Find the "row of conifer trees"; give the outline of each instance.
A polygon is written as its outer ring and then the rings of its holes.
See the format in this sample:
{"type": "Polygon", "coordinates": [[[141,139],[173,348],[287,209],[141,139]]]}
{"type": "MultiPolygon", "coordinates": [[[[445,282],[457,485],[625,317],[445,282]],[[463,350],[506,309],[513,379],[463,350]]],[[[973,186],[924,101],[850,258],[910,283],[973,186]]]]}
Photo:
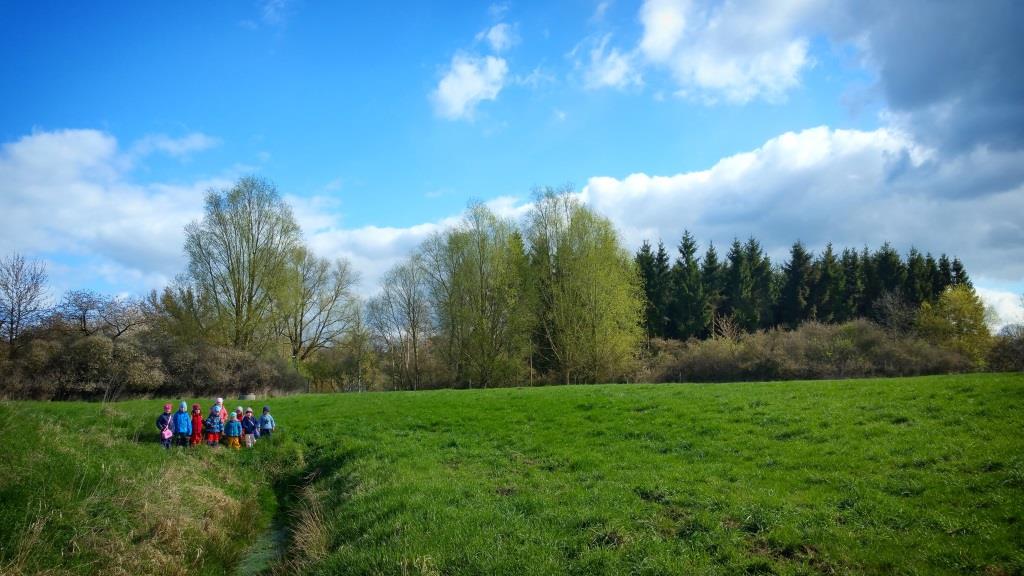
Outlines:
{"type": "Polygon", "coordinates": [[[715,334],[720,323],[748,332],[776,327],[794,328],[809,319],[832,324],[863,317],[884,324],[900,309],[915,309],[925,302],[934,302],[948,286],[972,285],[961,260],[943,254],[936,258],[912,248],[904,259],[888,242],[875,250],[845,248],[838,253],[830,243],[816,256],[799,241],[793,244],[787,261],[780,266],[774,265],[758,240],[752,237],[745,242],[734,240],[723,259],[712,242],[700,256],[697,239],[687,230],[683,235],[673,260],[662,242],[655,247],[645,241],[634,256],[642,280],[646,299],[644,323],[648,337],[681,339],[704,338],[715,334]]]}

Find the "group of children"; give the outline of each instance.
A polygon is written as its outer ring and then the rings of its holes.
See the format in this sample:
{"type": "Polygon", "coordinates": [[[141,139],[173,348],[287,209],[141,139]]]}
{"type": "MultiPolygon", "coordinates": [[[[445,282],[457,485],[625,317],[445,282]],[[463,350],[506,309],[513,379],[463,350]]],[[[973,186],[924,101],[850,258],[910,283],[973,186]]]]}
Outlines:
{"type": "Polygon", "coordinates": [[[182,401],[177,412],[172,413],[172,404],[165,404],[163,413],[156,419],[156,426],[160,433],[161,443],[164,448],[168,449],[173,445],[185,447],[198,445],[203,441],[204,433],[208,447],[215,447],[222,443],[237,450],[243,442],[249,449],[253,447],[257,438],[271,436],[277,426],[268,406],[264,406],[262,414],[258,419],[254,417],[252,408],[244,409],[240,406],[233,412],[226,410],[223,404],[224,398],[217,398],[207,418],[203,419],[202,410],[199,404],[193,404],[189,414],[187,402],[182,401]]]}

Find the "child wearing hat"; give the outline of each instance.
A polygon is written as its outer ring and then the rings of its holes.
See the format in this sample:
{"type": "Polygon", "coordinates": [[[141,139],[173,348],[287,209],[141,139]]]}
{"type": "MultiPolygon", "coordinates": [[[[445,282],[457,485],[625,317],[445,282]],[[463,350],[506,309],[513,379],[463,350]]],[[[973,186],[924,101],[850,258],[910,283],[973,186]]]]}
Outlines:
{"type": "Polygon", "coordinates": [[[172,404],[165,404],[163,408],[163,412],[156,420],[156,427],[160,433],[160,441],[163,448],[168,449],[171,447],[171,441],[173,434],[171,427],[172,425],[172,404]]]}
{"type": "Polygon", "coordinates": [[[216,399],[216,405],[218,406],[218,410],[219,416],[223,425],[227,423],[228,412],[224,405],[224,400],[221,396],[216,399]]]}
{"type": "Polygon", "coordinates": [[[260,435],[269,438],[274,430],[276,429],[276,424],[273,417],[270,413],[270,406],[264,406],[262,415],[259,420],[260,435]]]}
{"type": "Polygon", "coordinates": [[[223,426],[220,413],[220,406],[215,404],[212,408],[209,416],[204,424],[207,436],[207,444],[211,447],[217,447],[220,440],[220,435],[223,430],[223,426]]]}
{"type": "Polygon", "coordinates": [[[223,431],[226,426],[228,418],[229,411],[224,404],[224,400],[221,396],[216,399],[217,406],[219,407],[219,415],[221,422],[221,442],[227,445],[227,440],[226,435],[223,435],[223,431]]]}
{"type": "Polygon", "coordinates": [[[173,415],[172,426],[174,432],[175,446],[187,447],[192,433],[192,424],[191,417],[188,411],[188,406],[186,402],[182,401],[179,406],[179,410],[173,415]]]}
{"type": "Polygon", "coordinates": [[[229,447],[237,450],[240,449],[240,444],[239,439],[242,434],[242,428],[240,423],[236,418],[235,413],[231,413],[229,416],[228,422],[225,428],[225,433],[229,447]]]}
{"type": "Polygon", "coordinates": [[[252,448],[255,442],[258,424],[254,417],[252,407],[246,408],[244,416],[241,421],[243,433],[244,442],[247,448],[252,448]]]}
{"type": "Polygon", "coordinates": [[[191,419],[192,425],[192,432],[190,444],[193,446],[199,445],[202,441],[203,418],[200,404],[196,403],[192,405],[191,419]]]}

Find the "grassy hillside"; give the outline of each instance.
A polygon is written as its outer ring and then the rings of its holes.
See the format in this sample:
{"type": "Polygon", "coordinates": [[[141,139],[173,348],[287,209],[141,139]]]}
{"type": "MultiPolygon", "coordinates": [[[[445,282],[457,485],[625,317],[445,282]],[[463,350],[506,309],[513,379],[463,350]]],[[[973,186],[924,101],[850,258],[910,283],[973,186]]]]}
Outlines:
{"type": "Polygon", "coordinates": [[[162,402],[128,402],[115,405],[0,403],[0,441],[5,459],[0,474],[0,573],[218,573],[244,565],[240,573],[385,574],[759,574],[1024,573],[1024,376],[1017,374],[878,380],[700,385],[599,386],[294,397],[272,401],[283,434],[247,453],[161,452],[149,430],[162,402]]]}

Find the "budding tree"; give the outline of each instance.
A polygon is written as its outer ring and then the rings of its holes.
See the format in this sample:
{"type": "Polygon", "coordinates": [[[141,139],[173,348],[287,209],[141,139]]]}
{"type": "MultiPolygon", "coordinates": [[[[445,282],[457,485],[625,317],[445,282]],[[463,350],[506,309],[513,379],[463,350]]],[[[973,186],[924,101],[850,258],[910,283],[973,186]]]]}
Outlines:
{"type": "Polygon", "coordinates": [[[266,180],[254,177],[244,177],[230,190],[212,190],[207,194],[204,218],[187,225],[185,249],[189,259],[188,278],[199,300],[211,306],[222,341],[237,348],[259,350],[266,346],[274,335],[274,296],[284,279],[291,256],[300,244],[300,232],[288,205],[282,201],[275,186],[266,180]]]}
{"type": "Polygon", "coordinates": [[[339,259],[332,263],[328,259],[317,257],[305,248],[297,248],[285,272],[285,277],[280,287],[277,301],[279,330],[288,341],[292,358],[296,361],[305,360],[314,352],[330,345],[343,335],[351,327],[359,313],[358,300],[353,290],[357,279],[347,260],[339,259]]]}

